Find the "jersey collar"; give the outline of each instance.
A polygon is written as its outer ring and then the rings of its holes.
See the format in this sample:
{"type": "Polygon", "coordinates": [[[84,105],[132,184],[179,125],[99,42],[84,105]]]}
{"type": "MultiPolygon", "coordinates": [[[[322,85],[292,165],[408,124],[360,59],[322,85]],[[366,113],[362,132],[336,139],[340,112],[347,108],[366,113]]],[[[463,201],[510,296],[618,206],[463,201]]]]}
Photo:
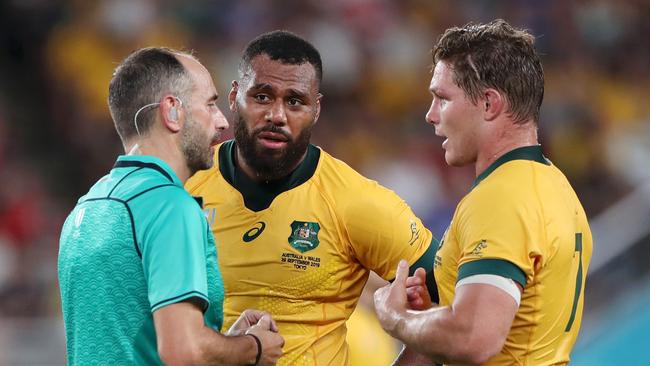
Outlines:
{"type": "Polygon", "coordinates": [[[183,188],[183,184],[176,174],[166,162],[159,158],[153,156],[143,155],[120,155],[115,163],[114,168],[132,167],[145,168],[156,170],[168,179],[172,183],[183,188]]]}
{"type": "Polygon", "coordinates": [[[218,152],[219,160],[219,168],[221,173],[225,180],[242,194],[246,207],[253,211],[260,211],[268,208],[275,197],[283,192],[287,191],[304,183],[314,175],[320,158],[320,149],[313,145],[308,146],[306,157],[294,171],[287,177],[274,181],[257,183],[251,180],[234,162],[235,150],[236,144],[233,139],[222,144],[218,152]]]}
{"type": "Polygon", "coordinates": [[[500,157],[495,161],[476,178],[473,184],[472,188],[476,187],[477,185],[500,166],[510,161],[517,160],[525,160],[534,161],[546,165],[551,165],[551,163],[543,154],[541,145],[534,145],[532,146],[528,146],[517,148],[508,152],[500,157]]]}

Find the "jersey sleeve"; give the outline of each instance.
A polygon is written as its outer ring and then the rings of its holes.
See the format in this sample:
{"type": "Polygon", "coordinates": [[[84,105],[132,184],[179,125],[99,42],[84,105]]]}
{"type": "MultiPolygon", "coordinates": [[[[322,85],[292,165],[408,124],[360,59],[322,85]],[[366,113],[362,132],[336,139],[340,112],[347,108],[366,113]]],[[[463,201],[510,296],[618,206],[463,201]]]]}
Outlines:
{"type": "Polygon", "coordinates": [[[535,197],[525,196],[516,191],[508,191],[503,187],[486,187],[479,194],[473,195],[471,200],[462,202],[459,209],[458,222],[455,223],[460,247],[458,281],[473,275],[492,274],[512,279],[523,287],[531,280],[541,257],[542,253],[538,245],[543,242],[543,221],[534,203],[535,197]]]}
{"type": "Polygon", "coordinates": [[[208,305],[208,291],[206,261],[207,225],[199,205],[180,187],[170,186],[151,190],[137,199],[147,199],[147,212],[140,213],[145,218],[143,227],[136,229],[148,291],[148,296],[152,312],[168,305],[193,298],[201,303],[204,311],[208,305]]]}
{"type": "Polygon", "coordinates": [[[431,233],[403,200],[393,192],[379,185],[375,182],[369,181],[368,185],[363,187],[363,191],[347,199],[345,208],[343,212],[344,225],[348,234],[353,254],[363,266],[375,272],[386,280],[394,280],[396,267],[400,259],[406,259],[410,265],[416,264],[423,267],[428,271],[432,271],[436,245],[431,245],[433,238],[431,233]]]}

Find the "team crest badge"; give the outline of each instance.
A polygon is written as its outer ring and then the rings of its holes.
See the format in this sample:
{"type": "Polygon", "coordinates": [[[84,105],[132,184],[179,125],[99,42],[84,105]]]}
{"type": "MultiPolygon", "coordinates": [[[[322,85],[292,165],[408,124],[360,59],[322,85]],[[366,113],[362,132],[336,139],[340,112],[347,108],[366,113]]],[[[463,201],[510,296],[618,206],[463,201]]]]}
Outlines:
{"type": "Polygon", "coordinates": [[[288,241],[291,246],[302,253],[315,249],[319,244],[318,233],[320,229],[320,224],[313,222],[294,221],[291,225],[291,234],[288,238],[288,241]]]}

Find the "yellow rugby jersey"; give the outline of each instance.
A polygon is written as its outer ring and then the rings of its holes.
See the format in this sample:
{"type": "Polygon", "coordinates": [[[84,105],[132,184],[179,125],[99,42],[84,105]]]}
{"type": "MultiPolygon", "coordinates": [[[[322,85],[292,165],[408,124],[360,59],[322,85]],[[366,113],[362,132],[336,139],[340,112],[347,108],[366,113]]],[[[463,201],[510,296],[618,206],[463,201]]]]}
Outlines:
{"type": "Polygon", "coordinates": [[[305,159],[288,178],[280,182],[254,183],[234,164],[235,144],[232,140],[220,145],[215,155],[215,165],[212,169],[198,173],[185,185],[192,194],[203,196],[204,207],[216,239],[220,269],[223,276],[226,297],[224,305],[224,329],[228,328],[245,309],[251,308],[269,311],[277,323],[286,343],[279,365],[350,365],[345,323],[353,311],[371,270],[388,280],[394,279],[396,264],[403,258],[419,267],[432,268],[436,245],[431,245],[432,236],[403,200],[391,191],[362,176],[347,165],[311,144],[305,159]]]}
{"type": "Polygon", "coordinates": [[[460,203],[437,251],[434,268],[442,305],[450,305],[453,301],[456,283],[466,277],[478,274],[495,274],[513,279],[524,288],[520,305],[504,347],[487,365],[552,365],[568,363],[571,350],[576,340],[582,319],[585,280],[592,253],[592,237],[585,213],[575,193],[564,175],[543,156],[540,145],[514,149],[497,160],[477,178],[472,190],[460,203]]]}

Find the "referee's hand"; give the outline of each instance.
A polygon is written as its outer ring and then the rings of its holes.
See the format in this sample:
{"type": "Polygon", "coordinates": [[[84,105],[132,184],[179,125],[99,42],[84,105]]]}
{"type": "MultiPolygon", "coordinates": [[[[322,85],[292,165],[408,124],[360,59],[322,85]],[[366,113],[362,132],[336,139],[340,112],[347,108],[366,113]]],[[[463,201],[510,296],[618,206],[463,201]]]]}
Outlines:
{"type": "Polygon", "coordinates": [[[279,357],[281,357],[283,353],[282,348],[284,345],[284,339],[277,331],[277,326],[274,331],[273,328],[275,324],[270,315],[266,314],[261,317],[257,323],[249,328],[245,333],[255,335],[260,341],[261,345],[259,361],[256,365],[266,366],[275,365],[279,357]]]}
{"type": "MultiPolygon", "coordinates": [[[[268,312],[252,309],[248,309],[241,313],[239,317],[235,322],[225,334],[225,335],[230,336],[239,336],[244,334],[249,328],[258,323],[260,319],[266,315],[267,316],[272,317],[268,312]]],[[[271,319],[270,330],[274,332],[278,332],[278,328],[277,325],[273,319],[271,319]]]]}

